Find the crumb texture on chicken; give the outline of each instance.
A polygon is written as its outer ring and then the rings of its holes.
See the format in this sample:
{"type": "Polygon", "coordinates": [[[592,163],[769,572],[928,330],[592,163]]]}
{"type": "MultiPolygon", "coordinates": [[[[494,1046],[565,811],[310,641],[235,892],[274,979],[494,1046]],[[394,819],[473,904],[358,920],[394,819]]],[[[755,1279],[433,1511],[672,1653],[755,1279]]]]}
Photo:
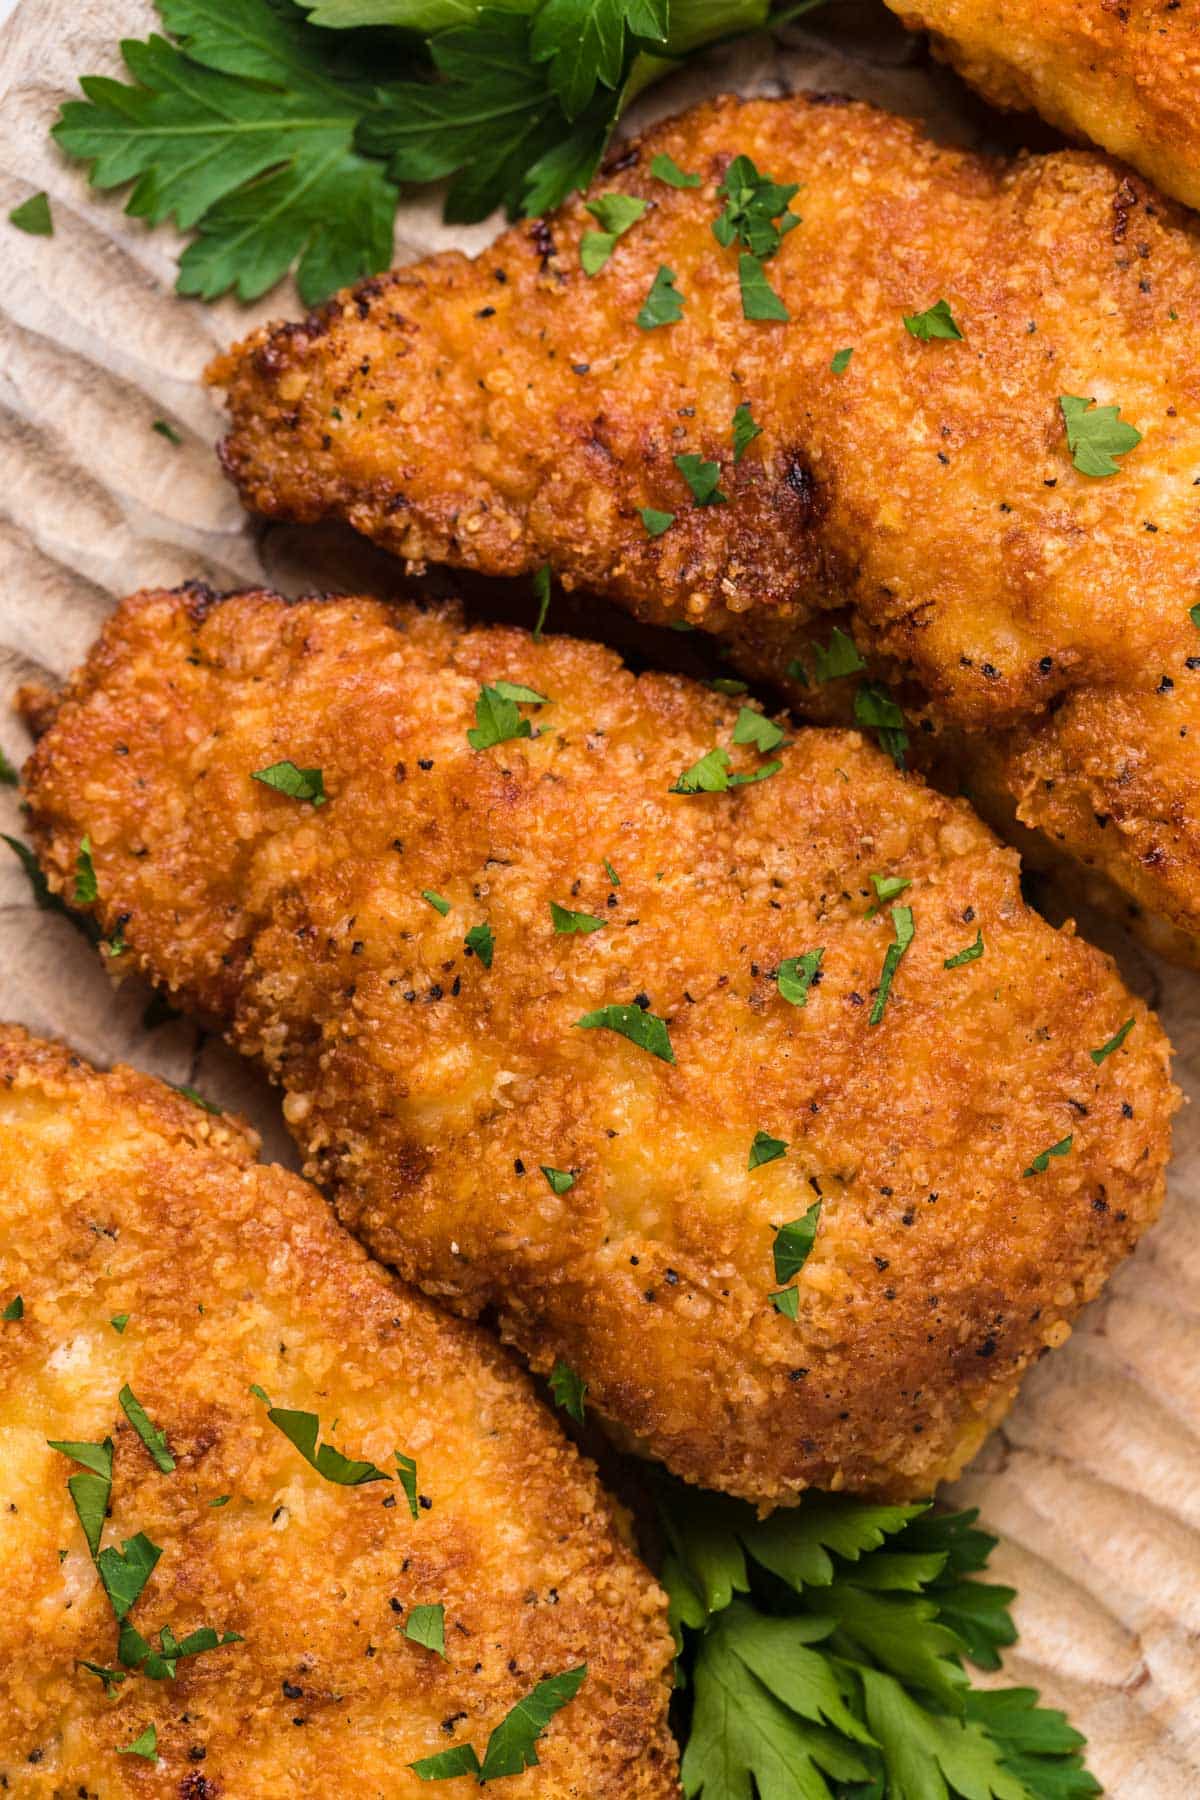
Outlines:
{"type": "Polygon", "coordinates": [[[441,1314],[369,1260],[300,1177],[254,1162],[250,1133],[129,1068],[99,1075],[64,1048],[0,1027],[0,1300],[8,1312],[0,1336],[0,1788],[33,1800],[68,1795],[278,1800],[285,1794],[414,1797],[430,1790],[406,1764],[465,1740],[482,1750],[491,1729],[543,1676],[588,1663],[585,1683],[537,1744],[540,1765],[509,1785],[530,1800],[665,1800],[679,1792],[666,1716],[671,1649],[663,1596],[624,1542],[624,1530],[593,1476],[503,1353],[472,1327],[441,1314]],[[242,1640],[180,1660],[173,1680],[127,1671],[110,1698],[89,1664],[121,1674],[117,1626],[67,1489],[82,1466],[46,1441],[99,1444],[112,1439],[112,1488],[99,1556],[143,1535],[162,1552],[127,1622],[157,1647],[163,1626],[182,1640],[203,1626],[242,1640]],[[336,1486],[310,1468],[248,1388],[261,1385],[276,1406],[319,1413],[322,1440],[395,1474],[394,1449],[415,1457],[421,1497],[415,1522],[398,1481],[336,1486]],[[161,1473],[117,1398],[127,1384],[166,1439],[174,1470],[161,1473]],[[444,1606],[445,1659],[405,1634],[416,1606],[444,1606]],[[159,1761],[121,1753],[154,1726],[159,1761]]]}
{"type": "Polygon", "coordinates": [[[763,755],[734,741],[738,705],[683,677],[629,674],[606,648],[374,602],[186,592],[137,595],[114,615],[25,772],[31,827],[50,885],[70,900],[80,839],[90,837],[104,930],[120,928],[128,957],[188,1006],[214,1018],[285,1087],[289,1126],[351,1229],[404,1275],[464,1314],[491,1313],[538,1370],[561,1358],[589,1383],[589,1403],[686,1478],[767,1502],[793,1497],[805,1484],[892,1495],[922,1494],[960,1467],[1011,1400],[1023,1367],[1055,1343],[1159,1209],[1173,1100],[1162,1032],[1101,954],[1024,907],[1016,863],[961,802],[941,798],[851,732],[804,730],[771,754],[778,772],[722,792],[672,793],[682,772],[719,747],[742,777],[766,770],[763,755]],[[775,1235],[820,1201],[819,1227],[789,1318],[773,1306],[775,1235]],[[512,683],[526,734],[477,750],[468,741],[483,688],[512,683]],[[673,1062],[583,1018],[611,1005],[664,1021],[673,1062]],[[324,804],[276,792],[251,776],[282,761],[322,773],[324,804]],[[883,995],[895,903],[911,910],[914,936],[883,995]],[[787,987],[789,963],[821,952],[806,998],[787,987]],[[1089,1054],[1133,1018],[1123,1046],[1097,1066],[1089,1054]],[[1033,1157],[1070,1136],[1071,1151],[1026,1177],[1033,1157]],[[788,1149],[750,1167],[760,1131],[788,1149]],[[585,918],[557,930],[552,905],[585,918]],[[947,970],[978,939],[984,953],[947,970]]]}
{"type": "Polygon", "coordinates": [[[1129,172],[1084,150],[1004,161],[930,143],[915,126],[867,107],[796,99],[705,104],[617,150],[593,191],[634,195],[648,206],[593,279],[580,266],[580,238],[597,223],[580,202],[508,232],[473,261],[453,252],[363,283],[304,322],[264,327],[213,366],[232,413],[223,458],[248,507],[272,517],[341,517],[395,553],[512,575],[550,561],[564,580],[612,596],[647,617],[684,620],[727,635],[760,665],[767,648],[777,677],[842,607],[860,648],[911,684],[937,724],[1006,737],[1004,780],[1025,821],[1103,871],[1135,902],[1200,936],[1200,634],[1188,615],[1200,596],[1200,225],[1129,172]],[[744,319],[737,243],[723,249],[713,235],[721,182],[737,153],[779,182],[798,183],[798,223],[763,267],[790,321],[744,319]],[[1116,406],[1143,439],[1107,478],[1074,467],[1059,401],[1064,394],[1116,406]],[[1057,709],[1075,700],[1098,713],[1119,704],[1130,729],[1081,755],[1057,709]],[[658,270],[666,268],[684,304],[676,322],[642,330],[637,319],[658,270]],[[962,340],[918,341],[903,320],[946,300],[962,340]],[[681,454],[719,465],[719,496],[698,504],[675,460],[681,454]],[[735,462],[731,418],[744,402],[761,432],[735,462]],[[678,190],[650,172],[662,152],[701,182],[678,190]],[[660,536],[647,533],[644,508],[674,516],[660,536]]]}
{"type": "Polygon", "coordinates": [[[1200,205],[1200,12],[1195,0],[1120,0],[1119,4],[1076,0],[886,0],[909,28],[929,30],[936,50],[993,105],[1034,110],[1066,132],[1089,140],[1131,164],[1167,193],[1195,208],[1200,205]]]}

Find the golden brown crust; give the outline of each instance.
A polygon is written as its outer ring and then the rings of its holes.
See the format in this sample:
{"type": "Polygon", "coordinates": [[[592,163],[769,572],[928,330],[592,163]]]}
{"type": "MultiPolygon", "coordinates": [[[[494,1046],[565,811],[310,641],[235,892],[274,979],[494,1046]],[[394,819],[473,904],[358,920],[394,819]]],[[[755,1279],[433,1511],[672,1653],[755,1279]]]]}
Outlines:
{"type": "Polygon", "coordinates": [[[935,795],[849,732],[801,731],[772,778],[724,793],[685,798],[667,791],[682,769],[729,736],[737,708],[684,678],[629,675],[606,649],[364,600],[300,601],[255,592],[226,599],[148,593],[124,603],[80,673],[26,771],[31,825],[51,886],[69,894],[80,837],[90,835],[105,929],[120,919],[132,962],[214,1016],[286,1086],[285,1115],[349,1225],[404,1274],[464,1313],[495,1309],[504,1332],[543,1371],[561,1356],[588,1380],[596,1408],[690,1479],[772,1502],[809,1483],[891,1494],[923,1493],[962,1463],[1010,1401],[1024,1365],[1054,1342],[1159,1208],[1174,1098],[1162,1032],[1101,955],[1021,904],[1017,862],[961,804],[935,795]],[[465,739],[481,683],[501,677],[548,695],[534,738],[475,753],[465,739]],[[771,1308],[773,1232],[821,1194],[824,1214],[793,1323],[771,1308]],[[872,873],[904,878],[917,927],[880,1025],[868,1023],[892,927],[887,909],[869,917],[872,873]],[[577,1029],[581,1015],[639,997],[670,1024],[674,1067],[609,1032],[577,1029]],[[330,801],[319,809],[267,790],[249,774],[283,758],[323,770],[330,801]],[[781,998],[774,976],[781,960],[820,947],[824,972],[803,1009],[781,998]],[[605,919],[591,936],[555,934],[549,901],[605,919]],[[464,954],[464,933],[486,919],[495,935],[494,966],[464,954]],[[1075,1148],[1035,1179],[1022,1177],[1034,1154],[1073,1132],[1075,1148]],[[757,1130],[788,1141],[788,1157],[747,1170],[757,1130]],[[1125,1047],[1097,1068],[1088,1056],[1133,1016],[1125,1047]],[[980,930],[987,949],[978,962],[943,968],[980,930]],[[576,1173],[568,1194],[552,1194],[539,1165],[576,1173]],[[444,917],[421,897],[425,889],[453,903],[444,917]]]}
{"type": "MultiPolygon", "coordinates": [[[[1083,151],[1003,161],[930,144],[913,125],[867,108],[797,99],[706,104],[639,139],[595,185],[653,202],[592,281],[579,269],[579,236],[595,222],[576,201],[548,220],[517,226],[473,262],[450,253],[365,283],[305,323],[264,328],[214,366],[233,417],[223,456],[249,507],[301,520],[336,514],[395,552],[512,574],[550,560],[565,579],[609,594],[648,617],[681,617],[778,651],[776,670],[846,602],[862,649],[903,669],[930,700],[936,721],[977,731],[1014,727],[1012,780],[1027,811],[1030,785],[1063,780],[1073,753],[1048,722],[1065,699],[1101,713],[1126,696],[1146,735],[1134,748],[1157,802],[1097,847],[1113,879],[1190,933],[1200,933],[1200,867],[1188,833],[1169,822],[1188,811],[1200,733],[1200,636],[1188,618],[1200,581],[1200,226],[1125,171],[1083,151]],[[723,170],[737,151],[780,180],[801,181],[798,225],[767,269],[793,314],[789,325],[742,319],[734,249],[721,250],[710,232],[723,170]],[[1145,436],[1112,479],[1091,479],[1072,468],[1057,397],[1065,393],[1114,401],[1145,436]],[[658,266],[673,268],[687,305],[679,323],[643,332],[634,320],[658,266]],[[727,505],[694,506],[672,458],[688,451],[720,462],[727,505]],[[965,341],[918,343],[901,316],[948,299],[965,341]],[[660,150],[705,178],[701,190],[676,191],[648,174],[660,150]],[[734,466],[730,416],[746,400],[763,432],[734,466]],[[678,515],[662,537],[649,539],[638,514],[648,506],[678,515]],[[1188,726],[1183,765],[1164,746],[1188,726]],[[829,364],[843,346],[855,353],[841,376],[829,364]]],[[[1071,819],[1126,775],[1116,762],[1076,787],[1071,819]]]]}
{"type": "Polygon", "coordinates": [[[33,1799],[71,1794],[270,1800],[293,1794],[420,1795],[430,1791],[405,1765],[465,1738],[477,1744],[540,1676],[588,1661],[585,1685],[539,1743],[540,1766],[521,1779],[530,1800],[660,1800],[679,1792],[666,1712],[670,1652],[662,1596],[625,1544],[592,1470],[566,1442],[519,1374],[481,1333],[438,1312],[367,1259],[298,1176],[253,1162],[251,1134],[128,1068],[100,1076],[63,1047],[0,1026],[0,1302],[22,1295],[24,1316],[0,1328],[0,1787],[33,1799]],[[108,1545],[144,1531],[163,1553],[130,1619],[146,1636],[167,1622],[180,1637],[204,1624],[245,1640],[181,1663],[175,1681],[130,1675],[112,1700],[76,1659],[117,1667],[114,1615],[94,1573],[65,1485],[77,1466],[45,1440],[101,1441],[116,1443],[108,1545]],[[319,1412],[324,1438],[387,1469],[395,1446],[415,1456],[425,1506],[414,1524],[395,1485],[334,1486],[312,1472],[248,1391],[256,1381],[276,1403],[319,1412]],[[126,1381],[168,1438],[177,1469],[160,1475],[117,1403],[126,1381]],[[445,1604],[446,1662],[402,1635],[411,1607],[445,1604]],[[155,1724],[158,1765],[116,1752],[155,1724]]]}
{"type": "Polygon", "coordinates": [[[1167,193],[1191,206],[1200,208],[1200,9],[1194,0],[1127,0],[1103,5],[1091,0],[915,0],[887,0],[909,28],[929,30],[936,51],[991,102],[1000,107],[1037,110],[1053,124],[1124,159],[1167,193]]]}

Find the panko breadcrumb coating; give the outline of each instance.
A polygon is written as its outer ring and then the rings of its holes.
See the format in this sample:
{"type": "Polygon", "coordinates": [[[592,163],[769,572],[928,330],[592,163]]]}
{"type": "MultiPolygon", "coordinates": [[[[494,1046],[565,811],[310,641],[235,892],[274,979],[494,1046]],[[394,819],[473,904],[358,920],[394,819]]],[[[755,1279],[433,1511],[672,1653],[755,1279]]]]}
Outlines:
{"type": "Polygon", "coordinates": [[[1036,110],[1051,123],[1126,160],[1165,192],[1193,207],[1200,207],[1200,11],[1195,0],[1122,0],[1116,5],[1090,0],[938,0],[886,0],[907,26],[931,32],[934,50],[997,107],[1036,110]]]}
{"type": "Polygon", "coordinates": [[[227,1031],[285,1087],[289,1127],[350,1228],[406,1277],[463,1314],[489,1314],[539,1371],[561,1361],[587,1384],[587,1405],[687,1479],[772,1504],[810,1485],[890,1496],[922,1495],[961,1467],[1008,1406],[1028,1361],[1067,1338],[1070,1321],[1159,1210],[1174,1097],[1161,1030],[1104,956],[1023,905],[1016,861],[962,803],[937,796],[852,732],[783,729],[684,677],[631,674],[599,645],[462,625],[452,611],[195,590],[138,595],[121,606],[70,688],[25,772],[31,829],[50,885],[70,902],[86,835],[99,891],[93,912],[128,962],[227,1031]],[[806,1218],[816,1238],[798,1273],[778,1263],[777,1233],[806,1218]],[[744,782],[725,791],[674,792],[702,764],[744,782]],[[286,763],[297,794],[253,778],[286,763]],[[1118,1049],[1093,1059],[1131,1021],[1118,1049]]]}
{"type": "Polygon", "coordinates": [[[454,251],[363,283],[304,322],[264,327],[213,366],[233,417],[223,456],[247,506],[272,518],[343,518],[393,552],[513,575],[550,561],[566,582],[610,595],[646,617],[690,622],[734,638],[740,656],[781,676],[799,655],[814,698],[811,640],[828,643],[830,610],[846,608],[854,639],[936,729],[963,730],[985,744],[1005,809],[1114,884],[1130,905],[1167,920],[1187,953],[1200,935],[1200,632],[1189,615],[1200,602],[1200,225],[1127,171],[1087,151],[1003,160],[930,143],[914,125],[861,105],[798,98],[705,104],[614,150],[591,195],[627,194],[648,204],[593,278],[581,268],[581,237],[598,226],[581,200],[508,232],[473,261],[454,251]],[[798,183],[792,228],[761,268],[791,321],[744,318],[737,241],[723,248],[712,233],[735,154],[780,183],[798,183]],[[1113,406],[1143,437],[1103,478],[1075,468],[1060,404],[1063,395],[1113,406]],[[638,319],[659,270],[669,270],[683,305],[676,321],[643,329],[638,319]],[[921,341],[904,324],[942,301],[962,338],[921,341]],[[717,494],[696,500],[677,456],[716,464],[717,494]],[[732,415],[742,405],[761,431],[735,461],[732,415]],[[652,171],[664,153],[699,186],[676,188],[652,171]]]}
{"type": "Polygon", "coordinates": [[[671,1650],[662,1595],[632,1553],[590,1467],[565,1440],[518,1372],[483,1334],[438,1312],[365,1257],[307,1182],[257,1162],[247,1128],[128,1068],[102,1076],[64,1048],[4,1025],[0,1046],[0,1788],[33,1800],[67,1795],[278,1800],[284,1795],[417,1796],[434,1792],[406,1765],[464,1741],[482,1751],[491,1730],[541,1677],[588,1664],[583,1686],[537,1741],[539,1764],[503,1786],[528,1800],[666,1800],[680,1791],[666,1714],[671,1650]],[[100,1445],[112,1441],[111,1500],[98,1552],[101,1562],[142,1533],[162,1552],[127,1621],[157,1649],[164,1625],[182,1641],[202,1627],[240,1639],[178,1661],[173,1680],[121,1668],[117,1625],[67,1488],[84,1466],[46,1440],[100,1445]],[[395,1449],[416,1459],[417,1520],[397,1479],[338,1486],[312,1470],[248,1388],[256,1382],[277,1406],[319,1413],[322,1441],[396,1475],[395,1449]],[[445,1658],[408,1635],[416,1607],[443,1606],[445,1658]],[[117,1398],[127,1386],[167,1445],[165,1473],[117,1398]]]}

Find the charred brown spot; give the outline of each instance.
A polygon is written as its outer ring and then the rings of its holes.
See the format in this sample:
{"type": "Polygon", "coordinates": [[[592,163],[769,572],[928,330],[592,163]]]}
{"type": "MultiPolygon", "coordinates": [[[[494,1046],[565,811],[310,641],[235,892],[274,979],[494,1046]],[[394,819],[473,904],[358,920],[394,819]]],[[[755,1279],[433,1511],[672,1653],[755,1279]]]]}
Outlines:
{"type": "Polygon", "coordinates": [[[528,235],[539,257],[543,271],[555,252],[554,239],[548,223],[545,219],[539,218],[531,222],[528,235]]]}
{"type": "Polygon", "coordinates": [[[200,625],[206,620],[213,608],[220,603],[222,596],[203,582],[196,580],[185,582],[179,591],[183,596],[184,608],[189,619],[194,625],[200,625]]]}
{"type": "Polygon", "coordinates": [[[608,175],[625,170],[637,163],[641,154],[637,142],[615,146],[604,159],[601,169],[601,174],[608,175]]]}
{"type": "Polygon", "coordinates": [[[221,1790],[217,1783],[198,1771],[193,1771],[184,1777],[180,1783],[178,1791],[181,1800],[218,1800],[221,1790]]]}
{"type": "Polygon", "coordinates": [[[1124,240],[1127,233],[1130,213],[1135,209],[1138,203],[1138,194],[1132,182],[1127,177],[1120,182],[1113,198],[1114,222],[1112,232],[1112,240],[1114,244],[1119,244],[1124,240]]]}

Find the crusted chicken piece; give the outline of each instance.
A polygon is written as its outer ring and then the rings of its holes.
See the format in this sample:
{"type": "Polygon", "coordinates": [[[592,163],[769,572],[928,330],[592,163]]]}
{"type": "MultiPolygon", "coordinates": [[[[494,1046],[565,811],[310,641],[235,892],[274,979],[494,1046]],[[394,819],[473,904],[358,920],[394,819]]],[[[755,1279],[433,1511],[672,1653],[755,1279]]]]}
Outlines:
{"type": "Polygon", "coordinates": [[[532,1800],[665,1800],[679,1792],[667,1713],[671,1649],[663,1596],[633,1554],[594,1476],[509,1362],[481,1332],[441,1314],[368,1259],[305,1181],[256,1161],[248,1129],[127,1068],[100,1075],[64,1048],[5,1025],[0,1041],[0,1788],[33,1800],[74,1794],[275,1800],[286,1794],[417,1797],[430,1790],[406,1765],[463,1741],[477,1746],[541,1677],[588,1665],[582,1686],[537,1742],[538,1766],[511,1785],[532,1800]],[[393,1477],[339,1486],[312,1469],[249,1388],[263,1387],[276,1407],[318,1414],[321,1441],[393,1477]],[[160,1553],[121,1633],[67,1487],[76,1481],[119,1594],[122,1545],[133,1570],[160,1553]],[[394,1449],[416,1460],[417,1518],[398,1478],[394,1449]],[[428,1646],[433,1606],[444,1607],[445,1658],[428,1646]],[[171,1649],[168,1628],[183,1647],[169,1670],[143,1657],[171,1649]],[[106,1441],[112,1457],[107,1513],[101,1484],[106,1441]],[[238,1640],[196,1649],[195,1632],[238,1640]]]}
{"type": "Polygon", "coordinates": [[[1054,1344],[1159,1209],[1174,1097],[1162,1031],[1101,954],[1024,907],[1016,861],[962,803],[938,796],[852,732],[801,730],[790,743],[767,720],[682,677],[631,674],[603,647],[506,628],[465,629],[453,614],[354,598],[289,604],[264,591],[217,598],[198,590],[138,595],[118,609],[25,772],[31,827],[50,886],[71,900],[81,839],[89,837],[103,930],[121,933],[125,957],[186,1005],[214,1018],[285,1087],[289,1126],[349,1227],[407,1278],[464,1314],[489,1314],[539,1371],[561,1360],[588,1385],[587,1404],[686,1478],[770,1504],[807,1486],[920,1496],[960,1468],[1011,1401],[1024,1366],[1054,1344]],[[287,763],[289,793],[253,778],[287,763]]]}
{"type": "Polygon", "coordinates": [[[909,28],[929,30],[936,52],[997,107],[1038,110],[1049,122],[1122,158],[1173,197],[1200,208],[1200,9],[1195,0],[1050,0],[886,0],[909,28]]]}
{"type": "Polygon", "coordinates": [[[1106,876],[1135,906],[1167,920],[1186,948],[1200,934],[1200,227],[1136,178],[1086,151],[1001,161],[929,143],[914,126],[863,106],[792,100],[717,100],[619,147],[595,185],[648,203],[596,275],[581,268],[580,240],[598,221],[574,201],[558,214],[519,225],[473,261],[449,253],[361,284],[303,323],[265,327],[214,365],[233,424],[222,451],[246,504],[263,514],[312,521],[329,515],[409,558],[434,558],[494,573],[528,572],[548,559],[565,580],[614,597],[644,615],[734,634],[738,656],[780,673],[811,638],[825,640],[829,609],[844,607],[859,648],[902,680],[931,725],[985,739],[1006,809],[1106,876]],[[721,188],[735,153],[797,194],[799,220],[761,267],[790,321],[744,317],[738,269],[763,220],[736,220],[745,241],[716,241],[721,188]],[[1107,477],[1074,466],[1060,396],[1120,407],[1120,421],[1143,433],[1107,477]],[[904,326],[944,300],[961,338],[922,341],[904,326]],[[746,405],[761,432],[735,461],[732,421],[746,405]],[[699,186],[677,188],[653,173],[654,158],[668,154],[699,186]],[[659,325],[642,311],[657,276],[659,325]]]}

